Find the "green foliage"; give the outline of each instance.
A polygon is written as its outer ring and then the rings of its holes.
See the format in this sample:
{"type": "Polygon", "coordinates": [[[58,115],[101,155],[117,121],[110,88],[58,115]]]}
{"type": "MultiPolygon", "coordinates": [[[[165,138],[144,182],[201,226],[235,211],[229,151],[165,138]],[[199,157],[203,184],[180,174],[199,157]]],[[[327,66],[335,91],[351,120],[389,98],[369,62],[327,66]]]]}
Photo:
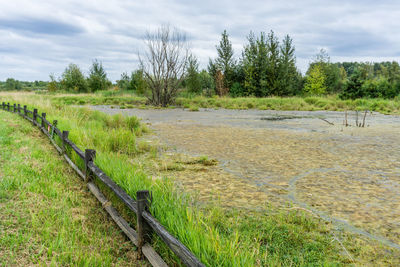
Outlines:
{"type": "Polygon", "coordinates": [[[199,72],[199,65],[197,59],[194,55],[190,55],[188,59],[187,73],[185,81],[185,85],[189,92],[196,93],[201,93],[202,89],[200,77],[199,72]]]}
{"type": "Polygon", "coordinates": [[[244,96],[243,93],[244,95],[244,90],[241,85],[240,83],[236,82],[234,82],[229,92],[230,96],[235,97],[240,97],[244,96]]]}
{"type": "Polygon", "coordinates": [[[108,79],[107,80],[107,75],[103,67],[102,63],[96,60],[94,60],[90,69],[90,71],[88,81],[89,90],[92,92],[98,91],[99,90],[103,90],[107,89],[110,85],[110,83],[108,79]]]}
{"type": "Polygon", "coordinates": [[[347,75],[344,69],[342,69],[338,64],[334,64],[330,62],[330,57],[324,49],[321,49],[319,53],[315,56],[313,62],[309,66],[308,71],[307,69],[307,74],[312,70],[315,65],[319,65],[324,75],[325,79],[324,84],[326,88],[326,92],[331,94],[335,93],[339,93],[343,91],[345,84],[347,75]]]}
{"type": "Polygon", "coordinates": [[[50,77],[50,81],[47,85],[47,90],[50,92],[55,92],[59,90],[60,88],[59,89],[59,84],[55,78],[53,74],[50,74],[49,79],[50,77]]]}
{"type": "Polygon", "coordinates": [[[131,74],[131,87],[137,94],[141,95],[145,95],[149,88],[148,84],[144,76],[143,70],[142,69],[138,69],[131,74]]]}
{"type": "Polygon", "coordinates": [[[6,81],[4,86],[5,90],[18,90],[22,89],[21,83],[19,81],[12,78],[8,78],[6,81]]]}
{"type": "Polygon", "coordinates": [[[217,69],[221,71],[223,75],[223,86],[229,89],[233,82],[233,72],[236,62],[233,56],[234,52],[231,41],[229,39],[229,35],[225,29],[221,35],[221,39],[218,46],[216,46],[218,56],[214,62],[210,59],[209,66],[210,72],[215,79],[217,69]]]}
{"type": "Polygon", "coordinates": [[[314,95],[320,95],[325,94],[326,90],[326,86],[325,83],[326,77],[324,73],[323,69],[321,65],[313,65],[313,66],[310,70],[308,76],[306,77],[306,81],[304,87],[304,91],[307,93],[314,95]]]}
{"type": "Polygon", "coordinates": [[[123,90],[134,91],[138,94],[141,95],[145,95],[149,88],[148,84],[144,76],[143,69],[139,69],[133,72],[132,72],[130,76],[125,72],[121,74],[121,78],[117,82],[118,87],[123,90]]]}
{"type": "Polygon", "coordinates": [[[65,70],[62,75],[61,85],[64,90],[76,92],[87,92],[88,90],[88,86],[85,78],[80,68],[75,64],[71,63],[65,70]]]}
{"type": "Polygon", "coordinates": [[[274,94],[282,96],[295,95],[301,91],[301,73],[297,70],[296,65],[295,49],[293,45],[293,41],[288,34],[286,35],[282,42],[280,49],[280,59],[278,73],[279,71],[278,80],[278,87],[276,93],[274,94]]]}
{"type": "Polygon", "coordinates": [[[213,77],[205,70],[203,70],[199,73],[198,77],[200,82],[200,86],[202,90],[206,95],[211,96],[215,91],[215,85],[213,77]]]}
{"type": "Polygon", "coordinates": [[[121,75],[121,76],[120,80],[117,80],[117,84],[120,89],[125,90],[133,90],[133,87],[131,85],[131,79],[129,75],[125,72],[124,71],[121,75]]]}
{"type": "Polygon", "coordinates": [[[292,95],[298,92],[301,84],[301,75],[295,65],[296,60],[294,53],[295,49],[292,43],[292,39],[287,35],[283,40],[281,46],[272,30],[267,36],[264,32],[261,32],[259,37],[255,37],[254,33],[251,32],[248,37],[248,44],[245,46],[242,59],[244,82],[244,91],[243,95],[252,95],[258,97],[263,97],[273,95],[292,95]]]}
{"type": "Polygon", "coordinates": [[[353,99],[366,97],[371,98],[394,98],[400,94],[400,81],[395,79],[390,80],[389,78],[382,75],[377,77],[373,78],[369,68],[364,65],[364,67],[360,66],[355,70],[354,70],[347,83],[347,85],[344,91],[340,96],[341,98],[346,99],[353,99]]]}
{"type": "Polygon", "coordinates": [[[33,82],[29,81],[23,81],[17,80],[13,78],[8,78],[5,82],[0,81],[0,91],[21,90],[29,91],[34,90],[41,90],[46,89],[48,82],[42,81],[37,81],[37,80],[33,82]]]}

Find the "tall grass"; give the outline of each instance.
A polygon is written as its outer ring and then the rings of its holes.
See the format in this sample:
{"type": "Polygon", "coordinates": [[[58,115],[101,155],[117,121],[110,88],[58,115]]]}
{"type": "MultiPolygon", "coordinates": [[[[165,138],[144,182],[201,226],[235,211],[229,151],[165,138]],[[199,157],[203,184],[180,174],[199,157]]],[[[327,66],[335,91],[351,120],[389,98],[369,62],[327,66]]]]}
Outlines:
{"type": "MultiPolygon", "coordinates": [[[[331,240],[330,226],[299,211],[284,211],[266,206],[264,213],[244,210],[225,210],[215,203],[199,207],[191,196],[179,190],[172,179],[165,177],[161,179],[153,179],[146,174],[142,168],[131,160],[138,152],[135,137],[148,130],[135,118],[127,118],[120,116],[110,116],[84,108],[75,108],[60,104],[54,105],[51,99],[43,97],[33,98],[19,94],[4,94],[0,96],[0,101],[16,102],[33,106],[46,113],[49,120],[58,119],[60,130],[69,130],[71,140],[83,149],[92,148],[97,150],[96,164],[135,199],[136,191],[146,189],[153,193],[154,200],[151,206],[151,212],[166,228],[189,248],[207,266],[284,266],[301,265],[314,266],[342,264],[347,262],[347,257],[341,254],[339,245],[331,240]]],[[[167,260],[169,264],[180,264],[176,258],[159,239],[155,238],[153,244],[167,260]]],[[[197,98],[200,107],[204,101],[215,101],[214,105],[222,103],[239,105],[244,100],[236,99],[213,99],[197,98]]],[[[265,101],[263,105],[280,101],[279,99],[251,101],[265,101]]],[[[281,106],[287,104],[286,100],[281,100],[281,106]]],[[[81,164],[76,156],[72,159],[81,164]]],[[[257,104],[250,101],[246,104],[249,109],[250,103],[257,104]]],[[[351,242],[350,238],[342,242],[351,242]]],[[[297,99],[292,100],[297,103],[297,99]]]]}
{"type": "MultiPolygon", "coordinates": [[[[178,97],[172,107],[181,107],[188,108],[195,111],[199,108],[215,108],[238,109],[280,110],[294,110],[303,111],[324,110],[333,111],[356,110],[367,110],[379,112],[385,114],[400,114],[400,98],[388,99],[382,99],[378,98],[370,99],[342,100],[337,95],[325,96],[314,96],[276,97],[259,98],[251,97],[244,97],[236,98],[215,96],[211,97],[189,95],[185,97],[178,97]]],[[[82,94],[78,95],[70,94],[54,94],[46,96],[55,104],[62,105],[119,105],[123,107],[131,107],[135,106],[144,107],[147,101],[145,97],[137,96],[129,92],[121,91],[104,91],[104,92],[93,94],[82,94]]]]}

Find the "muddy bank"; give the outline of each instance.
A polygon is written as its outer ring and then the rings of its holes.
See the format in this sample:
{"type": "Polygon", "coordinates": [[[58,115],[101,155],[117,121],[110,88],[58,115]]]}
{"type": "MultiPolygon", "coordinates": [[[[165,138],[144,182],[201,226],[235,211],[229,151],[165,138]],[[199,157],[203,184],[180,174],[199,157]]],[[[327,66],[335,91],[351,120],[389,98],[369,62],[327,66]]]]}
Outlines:
{"type": "MultiPolygon", "coordinates": [[[[102,106],[97,106],[92,108],[111,114],[119,113],[141,117],[143,121],[149,123],[161,140],[178,151],[196,155],[206,155],[219,160],[220,165],[210,172],[197,172],[189,177],[180,175],[176,171],[176,176],[188,190],[197,190],[204,199],[212,198],[219,194],[221,201],[233,206],[261,207],[272,201],[278,203],[292,201],[297,205],[310,210],[329,220],[333,220],[337,225],[365,235],[400,249],[400,178],[400,117],[383,115],[378,113],[368,114],[365,120],[365,128],[355,127],[355,112],[348,113],[347,121],[353,127],[343,127],[345,114],[341,112],[318,111],[314,112],[283,111],[231,110],[201,110],[197,112],[191,112],[178,109],[168,110],[112,109],[102,106]]],[[[359,113],[358,122],[363,121],[363,114],[359,113]]]]}

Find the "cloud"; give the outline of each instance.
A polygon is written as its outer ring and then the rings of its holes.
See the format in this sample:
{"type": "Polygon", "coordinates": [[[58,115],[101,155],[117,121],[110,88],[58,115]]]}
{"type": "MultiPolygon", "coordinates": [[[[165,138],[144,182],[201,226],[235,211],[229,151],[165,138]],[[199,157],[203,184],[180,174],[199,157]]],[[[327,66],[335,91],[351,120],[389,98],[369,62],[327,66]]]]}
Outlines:
{"type": "Polygon", "coordinates": [[[47,80],[50,72],[60,75],[69,63],[76,63],[84,70],[88,70],[93,59],[100,59],[112,80],[119,79],[121,72],[134,70],[138,65],[137,54],[144,49],[143,37],[148,30],[154,30],[162,24],[168,23],[179,28],[186,33],[191,44],[193,52],[198,57],[202,67],[207,67],[208,59],[216,56],[215,46],[219,41],[221,32],[226,29],[229,34],[235,50],[235,56],[239,57],[243,46],[247,43],[246,37],[251,30],[257,34],[261,31],[268,32],[273,29],[280,40],[288,33],[293,39],[296,50],[298,67],[304,72],[311,58],[322,48],[327,49],[332,61],[375,60],[400,60],[400,29],[397,24],[400,13],[400,4],[396,1],[326,1],[306,0],[299,2],[294,0],[284,1],[271,1],[252,0],[246,1],[208,0],[200,1],[166,0],[135,1],[117,0],[112,1],[44,0],[39,2],[27,0],[15,0],[2,3],[0,14],[0,81],[10,77],[25,80],[47,80]]]}
{"type": "Polygon", "coordinates": [[[57,35],[61,35],[68,36],[77,34],[83,32],[82,29],[74,25],[69,24],[58,21],[53,21],[34,18],[29,18],[27,19],[20,19],[16,20],[4,19],[0,19],[0,29],[5,29],[14,32],[21,32],[37,34],[57,35]]]}

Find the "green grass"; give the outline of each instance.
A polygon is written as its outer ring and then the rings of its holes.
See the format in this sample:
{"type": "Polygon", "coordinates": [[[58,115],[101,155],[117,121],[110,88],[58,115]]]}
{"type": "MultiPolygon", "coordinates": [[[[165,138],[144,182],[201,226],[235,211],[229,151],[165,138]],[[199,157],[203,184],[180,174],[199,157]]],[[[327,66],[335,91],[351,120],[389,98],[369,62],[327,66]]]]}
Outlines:
{"type": "MultiPolygon", "coordinates": [[[[324,110],[334,111],[355,110],[367,110],[379,112],[385,114],[400,114],[400,98],[396,98],[391,100],[385,99],[367,99],[345,100],[340,99],[337,95],[328,96],[282,97],[269,97],[265,98],[243,97],[239,98],[223,97],[205,97],[201,96],[183,97],[178,97],[172,107],[181,107],[189,109],[191,111],[197,111],[202,108],[248,109],[271,110],[299,110],[303,111],[324,110]]],[[[147,101],[146,97],[137,96],[129,92],[107,91],[91,94],[69,94],[65,95],[59,94],[52,94],[46,95],[54,104],[63,105],[84,105],[88,104],[93,105],[116,105],[122,108],[143,107],[147,101]]],[[[151,109],[151,106],[146,107],[151,109]]]]}
{"type": "Polygon", "coordinates": [[[140,266],[147,264],[136,260],[135,249],[122,234],[117,226],[111,221],[92,195],[88,193],[85,186],[56,152],[47,139],[29,123],[18,116],[4,111],[0,111],[0,266],[30,266],[34,265],[49,266],[140,266]]]}
{"type": "MultiPolygon", "coordinates": [[[[46,112],[49,120],[58,119],[60,130],[70,130],[70,139],[82,149],[93,148],[97,150],[96,164],[135,199],[136,191],[146,189],[153,193],[154,200],[151,206],[151,212],[167,229],[187,246],[200,260],[208,266],[319,266],[323,265],[332,266],[348,264],[352,262],[343,251],[342,247],[333,238],[333,232],[330,224],[295,209],[280,209],[266,206],[264,211],[232,210],[222,209],[218,203],[198,206],[196,199],[180,190],[171,178],[155,179],[150,178],[140,164],[135,163],[133,157],[152,149],[141,149],[135,138],[148,130],[134,118],[129,119],[119,116],[109,116],[102,113],[83,108],[75,108],[64,105],[54,105],[53,100],[46,97],[16,94],[2,94],[0,100],[32,105],[38,108],[40,112],[46,112]]],[[[393,259],[384,254],[380,254],[360,240],[343,233],[342,242],[358,263],[371,262],[377,264],[392,263],[393,259]]],[[[181,264],[159,238],[153,238],[153,245],[170,265],[181,264]]],[[[71,156],[73,160],[82,166],[82,162],[75,156],[71,156]]],[[[45,162],[54,160],[46,158],[45,162]]],[[[128,221],[135,222],[134,217],[128,221]]]]}
{"type": "Polygon", "coordinates": [[[246,109],[273,110],[297,110],[302,111],[325,110],[333,111],[356,110],[367,110],[380,112],[386,114],[400,114],[400,99],[386,100],[388,99],[368,99],[342,100],[337,96],[333,96],[315,97],[311,96],[307,97],[279,97],[257,98],[248,97],[244,98],[216,97],[211,98],[198,96],[199,97],[187,98],[177,98],[176,105],[188,108],[194,106],[204,108],[246,109]]]}

